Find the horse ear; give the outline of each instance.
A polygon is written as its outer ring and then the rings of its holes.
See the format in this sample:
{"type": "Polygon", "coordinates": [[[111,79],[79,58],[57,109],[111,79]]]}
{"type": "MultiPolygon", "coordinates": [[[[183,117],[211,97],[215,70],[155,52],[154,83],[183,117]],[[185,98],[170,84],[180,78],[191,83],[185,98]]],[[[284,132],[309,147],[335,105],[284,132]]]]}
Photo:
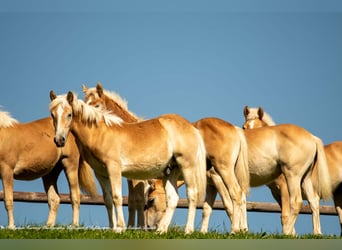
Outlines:
{"type": "Polygon", "coordinates": [[[70,90],[67,95],[67,100],[69,104],[73,104],[72,103],[74,99],[74,96],[72,92],[70,90]]]}
{"type": "Polygon", "coordinates": [[[99,96],[101,97],[102,96],[104,91],[103,90],[102,84],[99,82],[98,81],[96,88],[97,91],[99,96]]]}
{"type": "Polygon", "coordinates": [[[57,98],[56,94],[55,93],[52,89],[50,92],[50,99],[51,101],[57,98]]]}
{"type": "Polygon", "coordinates": [[[88,89],[85,84],[82,84],[82,90],[85,95],[88,89]]]}
{"type": "Polygon", "coordinates": [[[244,113],[245,119],[247,117],[250,112],[249,107],[246,105],[244,108],[244,113]]]}
{"type": "Polygon", "coordinates": [[[264,111],[263,111],[262,107],[259,107],[258,109],[258,113],[259,119],[262,119],[264,115],[264,111]]]}

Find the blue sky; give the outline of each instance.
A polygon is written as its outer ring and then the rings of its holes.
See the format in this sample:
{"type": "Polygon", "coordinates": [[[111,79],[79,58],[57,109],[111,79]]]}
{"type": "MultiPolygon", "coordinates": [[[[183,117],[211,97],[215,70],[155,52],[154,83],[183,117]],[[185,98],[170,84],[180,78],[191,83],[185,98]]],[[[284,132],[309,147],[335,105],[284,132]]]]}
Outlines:
{"type": "MultiPolygon", "coordinates": [[[[321,138],[325,144],[341,139],[340,116],[342,81],[342,8],[333,1],[303,1],[297,6],[294,2],[273,4],[269,0],[245,6],[232,1],[188,1],[182,4],[164,4],[154,1],[128,1],[124,3],[101,1],[102,5],[95,5],[86,1],[47,5],[41,0],[35,5],[15,5],[17,1],[1,1],[0,6],[0,77],[1,81],[0,102],[2,110],[8,111],[21,122],[27,122],[48,116],[49,92],[52,88],[59,94],[72,90],[82,98],[81,83],[94,87],[99,80],[105,88],[118,93],[127,100],[129,109],[141,117],[150,118],[166,113],[177,113],[192,121],[212,115],[241,126],[243,122],[242,110],[245,105],[263,107],[273,118],[276,123],[293,123],[305,128],[321,138]]],[[[17,225],[35,223],[44,224],[48,213],[47,204],[30,204],[15,202],[15,220],[17,225]]],[[[247,213],[250,231],[281,232],[279,214],[247,213]]],[[[104,206],[92,207],[83,205],[81,209],[80,222],[85,225],[107,226],[107,217],[104,206]]],[[[210,225],[210,229],[230,231],[230,224],[225,213],[214,211],[210,225]]],[[[339,234],[341,230],[336,216],[321,216],[323,234],[339,234]]],[[[274,201],[266,187],[252,188],[248,201],[274,201]]],[[[42,181],[38,180],[29,182],[15,181],[15,191],[43,191],[42,181]]],[[[301,214],[296,225],[297,233],[312,233],[311,216],[301,214]]],[[[71,206],[62,204],[56,221],[61,224],[71,223],[71,206]]],[[[185,225],[186,210],[177,210],[172,223],[185,225]]],[[[6,212],[2,202],[0,208],[0,225],[7,225],[6,212]]],[[[60,192],[68,193],[68,187],[62,174],[59,181],[60,192]]],[[[196,226],[200,225],[201,211],[197,211],[196,226]]],[[[125,180],[124,181],[124,194],[128,194],[125,180]]]]}

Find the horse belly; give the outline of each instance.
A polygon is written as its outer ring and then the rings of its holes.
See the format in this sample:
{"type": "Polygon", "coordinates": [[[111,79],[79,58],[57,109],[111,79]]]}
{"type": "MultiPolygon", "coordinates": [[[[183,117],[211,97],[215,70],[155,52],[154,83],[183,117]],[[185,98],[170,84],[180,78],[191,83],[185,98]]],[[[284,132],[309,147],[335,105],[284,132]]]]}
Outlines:
{"type": "Polygon", "coordinates": [[[122,165],[122,175],[127,178],[132,179],[145,179],[162,178],[165,174],[166,169],[167,167],[167,163],[154,163],[156,164],[148,165],[143,164],[127,165],[122,165]]]}
{"type": "Polygon", "coordinates": [[[157,143],[150,143],[149,145],[145,145],[141,147],[128,147],[123,151],[122,151],[120,156],[122,175],[128,178],[139,179],[143,179],[160,178],[164,176],[164,172],[166,168],[172,159],[173,152],[171,147],[166,143],[162,141],[157,143]]]}
{"type": "Polygon", "coordinates": [[[20,158],[16,164],[13,172],[14,174],[14,178],[20,180],[31,180],[39,178],[46,175],[46,174],[50,173],[57,163],[59,159],[57,154],[46,154],[42,153],[39,155],[33,155],[24,157],[20,157],[20,158]]]}
{"type": "Polygon", "coordinates": [[[276,163],[269,162],[268,164],[256,164],[258,165],[251,164],[249,165],[250,177],[250,185],[251,187],[255,187],[267,184],[275,180],[281,173],[280,167],[278,167],[276,163]]]}

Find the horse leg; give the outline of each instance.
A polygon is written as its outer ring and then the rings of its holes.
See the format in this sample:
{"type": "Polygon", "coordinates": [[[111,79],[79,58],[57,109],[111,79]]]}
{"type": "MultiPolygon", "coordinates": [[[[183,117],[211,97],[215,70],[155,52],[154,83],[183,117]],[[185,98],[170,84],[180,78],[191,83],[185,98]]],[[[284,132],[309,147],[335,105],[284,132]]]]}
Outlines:
{"type": "Polygon", "coordinates": [[[60,199],[59,192],[58,194],[57,180],[62,169],[60,164],[57,164],[50,173],[42,177],[43,184],[46,194],[47,192],[49,211],[48,218],[46,224],[47,227],[53,227],[55,224],[56,219],[58,210],[59,209],[60,199]]]}
{"type": "Polygon", "coordinates": [[[301,190],[300,186],[301,178],[300,176],[293,176],[292,173],[285,173],[285,176],[289,193],[290,203],[290,214],[287,222],[283,227],[283,232],[285,235],[289,235],[293,234],[294,230],[294,226],[299,213],[302,205],[302,199],[301,190]]]}
{"type": "Polygon", "coordinates": [[[339,219],[341,231],[340,235],[342,238],[342,185],[341,185],[334,191],[333,196],[333,198],[335,206],[339,219]]]}
{"type": "Polygon", "coordinates": [[[111,188],[110,184],[109,179],[100,175],[95,172],[95,175],[99,183],[101,188],[105,206],[107,211],[108,218],[109,224],[109,228],[115,228],[116,226],[116,218],[115,216],[113,202],[111,192],[111,188]]]}
{"type": "Polygon", "coordinates": [[[135,192],[137,195],[135,200],[136,204],[135,205],[137,213],[137,226],[141,228],[144,228],[145,226],[145,217],[144,213],[145,201],[146,201],[145,196],[145,182],[141,180],[135,180],[139,183],[137,183],[135,188],[135,192]]]}
{"type": "MultiPolygon", "coordinates": [[[[286,226],[288,223],[289,218],[290,214],[290,202],[289,193],[285,177],[282,173],[275,181],[267,185],[270,188],[272,195],[279,205],[281,209],[281,223],[284,231],[285,224],[286,226]]],[[[296,234],[295,229],[293,226],[293,232],[291,232],[291,236],[296,234]]]]}
{"type": "Polygon", "coordinates": [[[135,199],[135,195],[136,195],[134,191],[133,180],[127,179],[128,189],[128,227],[134,227],[135,225],[135,216],[136,208],[135,199]]]}
{"type": "Polygon", "coordinates": [[[72,226],[77,227],[79,226],[80,201],[80,190],[78,178],[79,157],[76,158],[78,159],[69,158],[65,158],[62,160],[62,164],[63,164],[66,177],[69,185],[70,193],[70,197],[72,205],[73,214],[72,215],[72,226]]]}
{"type": "MultiPolygon", "coordinates": [[[[231,199],[233,210],[232,208],[231,223],[231,233],[236,233],[240,232],[240,225],[241,213],[243,205],[242,206],[243,201],[242,196],[242,191],[238,182],[236,178],[235,177],[235,173],[233,167],[228,167],[220,165],[219,167],[215,167],[215,169],[221,177],[225,185],[225,186],[229,193],[231,199]]],[[[234,166],[234,164],[230,164],[230,166],[234,166]]],[[[222,196],[227,198],[227,195],[222,196]]]]}
{"type": "Polygon", "coordinates": [[[316,235],[321,235],[320,214],[319,207],[320,209],[320,198],[318,194],[313,190],[313,186],[311,178],[311,174],[303,180],[302,186],[312,211],[312,213],[313,233],[316,235]]]}
{"type": "Polygon", "coordinates": [[[213,204],[214,204],[217,193],[217,191],[216,187],[208,183],[207,183],[205,200],[203,204],[202,221],[201,229],[199,230],[203,233],[207,233],[208,232],[209,220],[212,213],[213,204]]]}
{"type": "Polygon", "coordinates": [[[165,191],[166,203],[166,207],[165,212],[162,217],[157,227],[157,232],[160,233],[166,233],[168,229],[169,224],[171,223],[172,217],[177,206],[179,198],[177,186],[176,182],[177,182],[178,175],[174,175],[176,171],[172,171],[170,175],[165,178],[163,178],[163,184],[165,191]]]}
{"type": "Polygon", "coordinates": [[[13,171],[10,167],[6,166],[2,166],[0,172],[3,185],[4,193],[4,202],[8,217],[8,228],[11,229],[15,229],[14,219],[13,210],[14,205],[13,202],[13,187],[14,183],[13,176],[13,171]]]}
{"type": "Polygon", "coordinates": [[[110,183],[112,192],[112,201],[114,204],[116,212],[117,220],[116,227],[112,228],[117,232],[121,232],[125,230],[126,226],[124,218],[122,203],[122,178],[120,165],[119,165],[114,162],[110,162],[112,163],[106,164],[106,165],[110,183]]]}

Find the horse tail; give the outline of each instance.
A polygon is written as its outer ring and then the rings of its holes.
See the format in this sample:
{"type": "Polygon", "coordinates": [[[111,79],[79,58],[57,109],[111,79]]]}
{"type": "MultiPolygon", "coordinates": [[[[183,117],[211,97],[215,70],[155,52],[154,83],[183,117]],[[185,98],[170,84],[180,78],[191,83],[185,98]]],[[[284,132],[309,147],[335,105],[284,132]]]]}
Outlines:
{"type": "Polygon", "coordinates": [[[250,179],[248,161],[248,151],[247,142],[244,133],[242,129],[238,127],[235,127],[240,139],[240,147],[235,169],[235,174],[242,191],[246,194],[248,194],[250,185],[250,179]]]}
{"type": "Polygon", "coordinates": [[[86,193],[88,194],[92,197],[94,197],[98,195],[98,193],[95,180],[92,169],[88,163],[81,157],[80,156],[79,167],[78,176],[81,190],[86,193]]]}
{"type": "Polygon", "coordinates": [[[196,158],[197,162],[196,167],[196,171],[194,171],[195,179],[197,183],[198,193],[198,202],[203,202],[204,200],[206,188],[207,180],[206,171],[206,151],[203,139],[198,129],[196,127],[195,129],[197,134],[198,140],[199,141],[198,146],[196,158]]]}
{"type": "Polygon", "coordinates": [[[324,148],[324,146],[320,138],[314,136],[314,138],[316,142],[316,155],[314,165],[313,167],[311,176],[312,176],[313,187],[317,192],[319,194],[320,198],[325,200],[331,198],[332,196],[332,190],[330,176],[326,158],[324,148]]]}

